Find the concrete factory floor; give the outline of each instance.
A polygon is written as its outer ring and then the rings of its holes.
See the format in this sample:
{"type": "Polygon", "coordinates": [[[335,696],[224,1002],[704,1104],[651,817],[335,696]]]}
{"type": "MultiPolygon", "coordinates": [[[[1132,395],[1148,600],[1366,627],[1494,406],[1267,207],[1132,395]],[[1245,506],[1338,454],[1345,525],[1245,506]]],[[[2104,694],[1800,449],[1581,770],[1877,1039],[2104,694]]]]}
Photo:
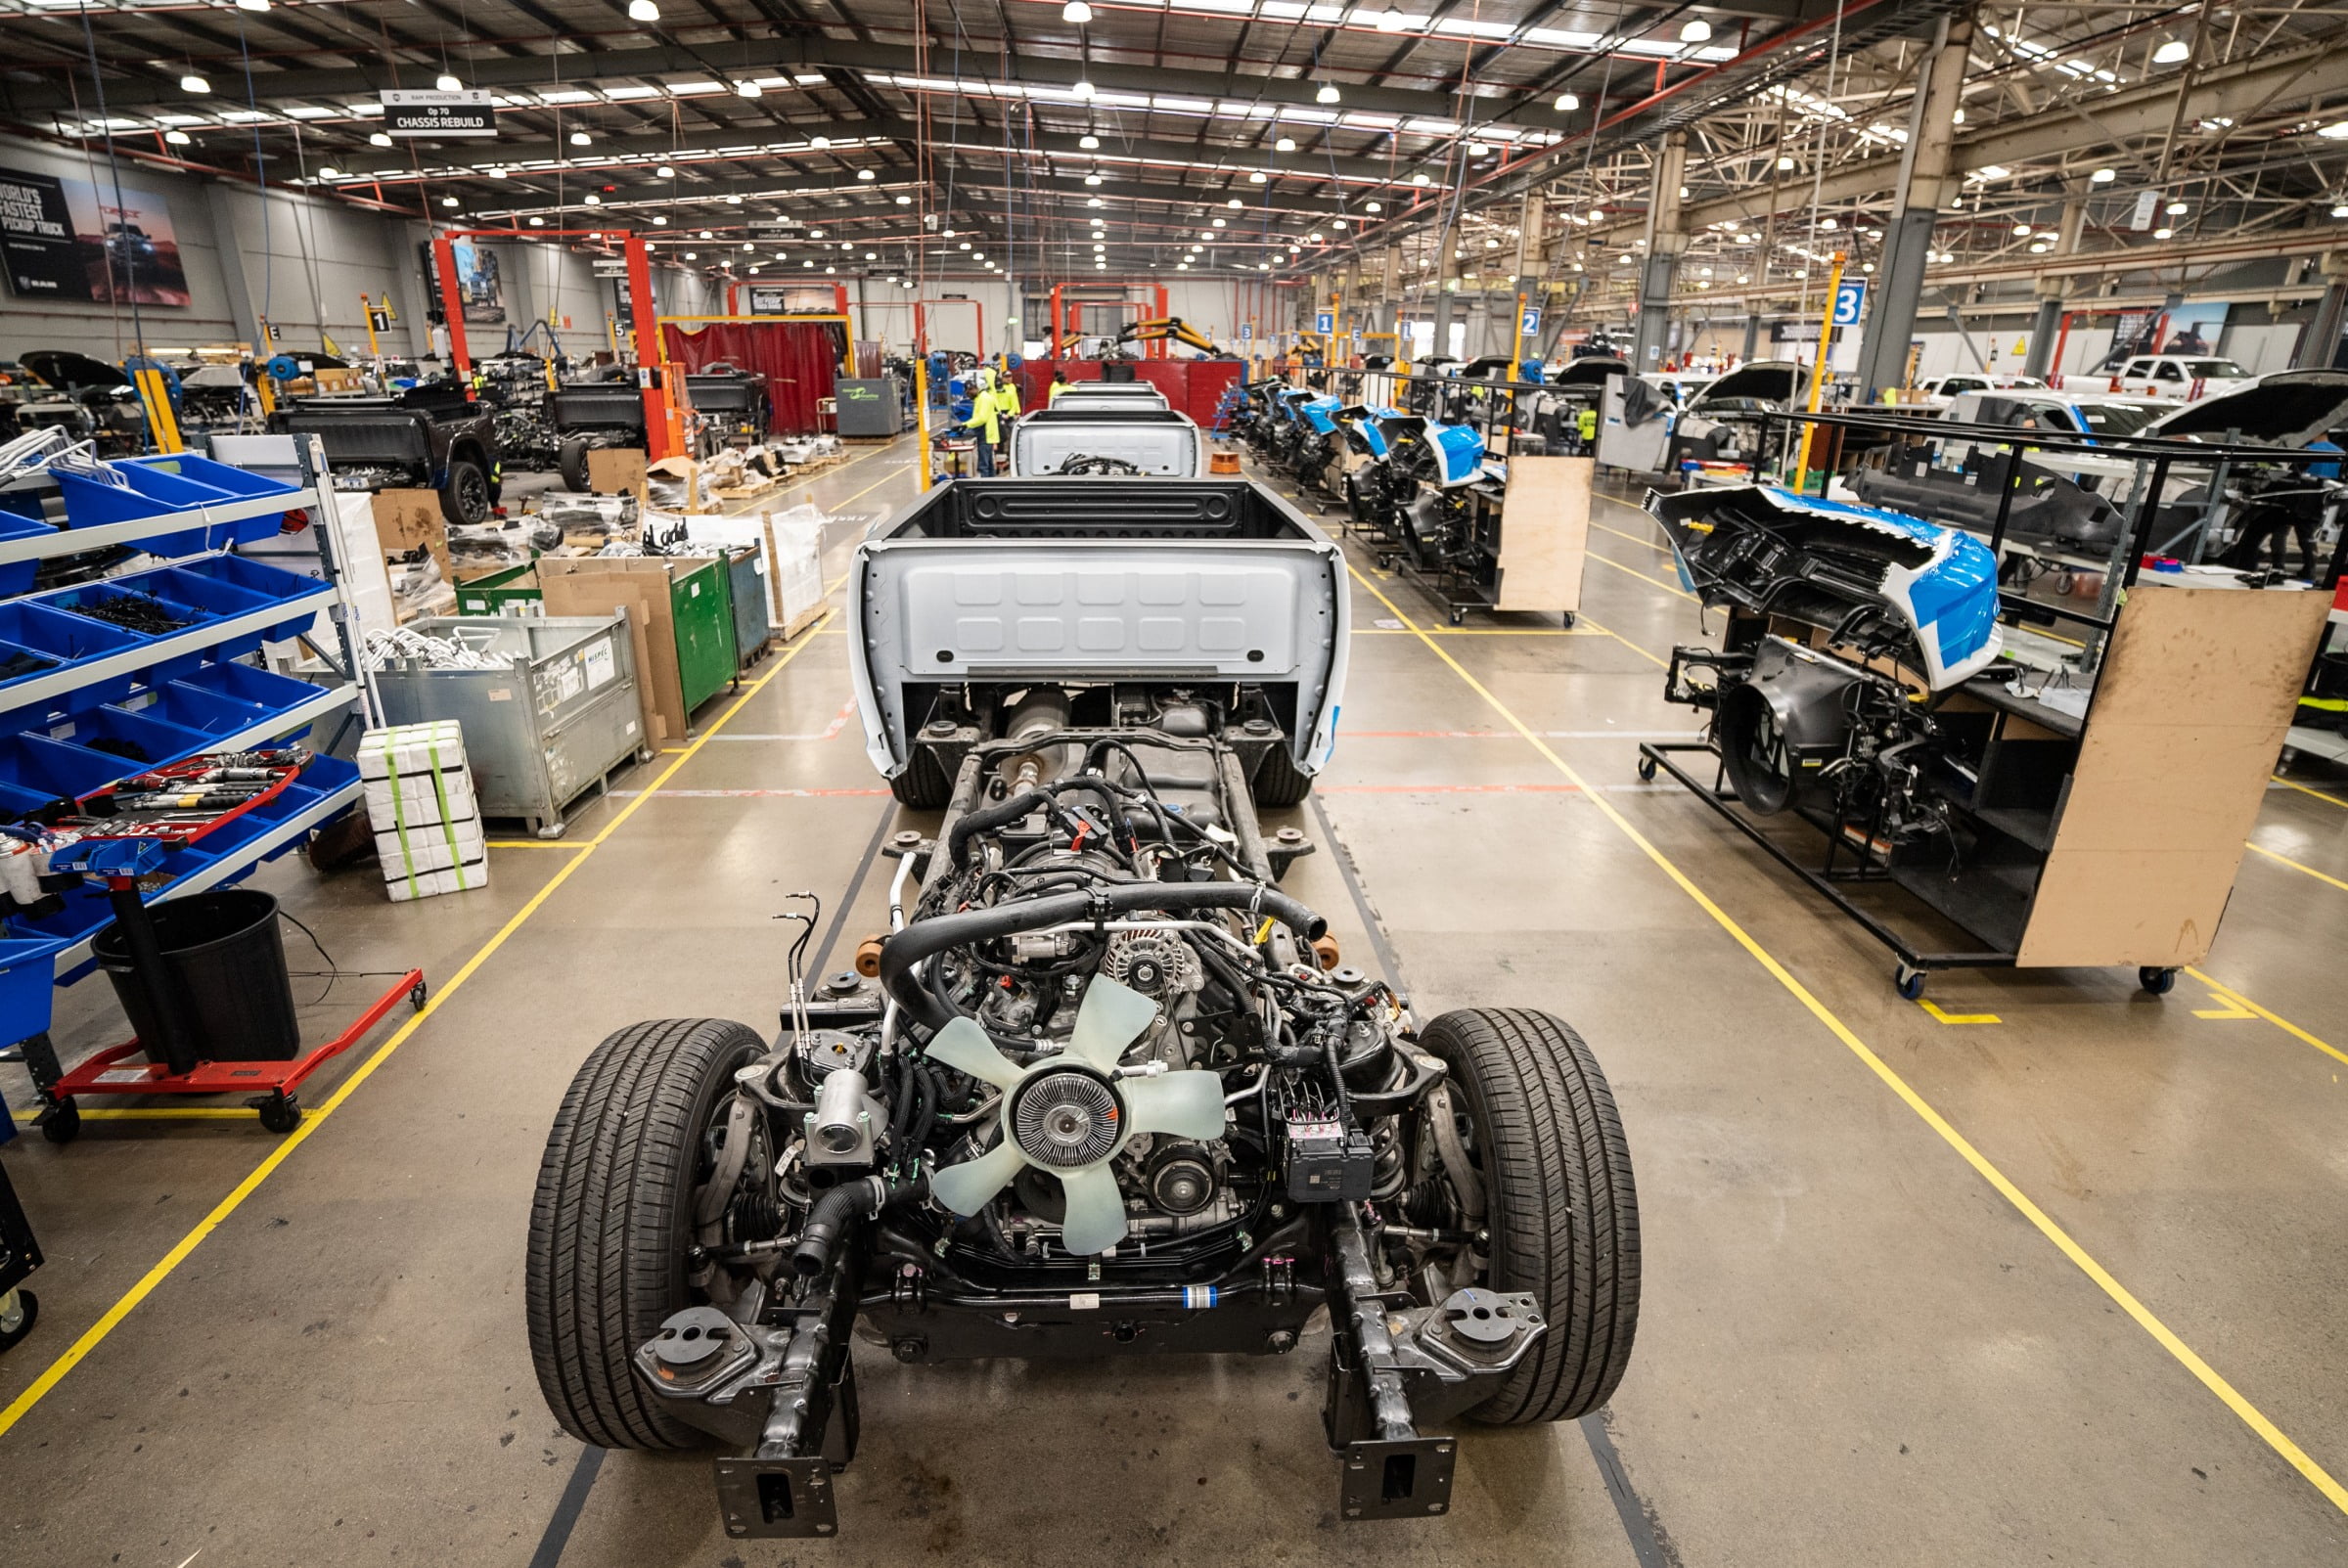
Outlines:
{"type": "MultiPolygon", "coordinates": [[[[49,1245],[38,1333],[0,1363],[0,1458],[10,1501],[0,1554],[10,1564],[253,1564],[671,1565],[1148,1562],[1541,1564],[2306,1564],[2348,1561],[2348,1259],[2339,1248],[2348,992],[2333,945],[2348,918],[2348,787],[2318,778],[2273,788],[2214,957],[2164,1000],[2140,994],[2132,971],[1935,975],[1924,1007],[1895,996],[1889,957],[1673,785],[1636,781],[1634,743],[1696,728],[1660,698],[1660,655],[1698,627],[1642,515],[1603,502],[1580,624],[1474,617],[1457,633],[1425,596],[1358,553],[1349,686],[1336,763],[1292,822],[1320,844],[1287,885],[1329,916],[1352,963],[1396,963],[1422,1017],[1463,1004],[1544,1007],[1578,1025],[1612,1075],[1639,1177],[1647,1277],[1637,1352],[1610,1411],[1575,1427],[1473,1431],[1450,1518],[1393,1526],[1341,1526],[1317,1416],[1326,1336],[1287,1359],[910,1368],[863,1352],[864,1451],[841,1482],[838,1542],[730,1544],[720,1530],[705,1457],[586,1453],[557,1429],[534,1386],[521,1317],[523,1234],[542,1141],[573,1067],[606,1031],[641,1016],[731,1014],[771,1030],[782,992],[781,896],[805,887],[849,905],[832,960],[882,921],[874,848],[900,818],[848,726],[847,646],[835,618],[760,666],[738,703],[713,703],[690,745],[636,772],[557,844],[506,842],[485,892],[391,907],[369,872],[322,881],[295,862],[262,875],[350,970],[423,965],[436,990],[427,1016],[336,1064],[294,1140],[264,1134],[248,1115],[92,1120],[69,1148],[23,1138],[0,1153],[49,1245]]],[[[869,521],[913,493],[910,442],[819,478],[812,499],[841,511],[831,570],[869,521]]],[[[92,984],[61,999],[60,1044],[76,1056],[116,1037],[113,1002],[92,984]]],[[[318,1016],[355,1010],[363,984],[347,982],[318,1016]]]]}

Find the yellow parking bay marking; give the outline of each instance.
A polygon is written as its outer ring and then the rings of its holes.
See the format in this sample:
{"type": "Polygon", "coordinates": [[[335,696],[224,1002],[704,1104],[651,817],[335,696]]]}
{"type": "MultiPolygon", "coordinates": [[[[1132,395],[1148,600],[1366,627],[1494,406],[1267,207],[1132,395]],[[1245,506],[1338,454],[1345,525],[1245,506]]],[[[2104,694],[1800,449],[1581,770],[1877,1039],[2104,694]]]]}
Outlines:
{"type": "Polygon", "coordinates": [[[2002,1016],[1992,1013],[1948,1013],[1928,999],[1919,998],[1918,1006],[1936,1020],[1945,1025],[1996,1025],[2003,1023],[2002,1016]]]}

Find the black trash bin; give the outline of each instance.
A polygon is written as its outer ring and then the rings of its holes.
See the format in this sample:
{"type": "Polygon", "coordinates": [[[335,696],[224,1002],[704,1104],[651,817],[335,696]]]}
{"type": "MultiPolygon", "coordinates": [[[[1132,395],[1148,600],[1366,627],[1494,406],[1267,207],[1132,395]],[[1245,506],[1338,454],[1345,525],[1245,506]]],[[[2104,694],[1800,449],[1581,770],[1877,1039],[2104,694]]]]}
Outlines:
{"type": "MultiPolygon", "coordinates": [[[[149,911],[170,978],[176,983],[191,1046],[200,1060],[289,1060],[299,1053],[299,1031],[274,896],[250,889],[215,889],[151,906],[149,911]]],[[[133,973],[127,942],[117,922],[103,929],[93,941],[92,953],[110,978],[149,1060],[166,1060],[145,976],[133,973]]]]}

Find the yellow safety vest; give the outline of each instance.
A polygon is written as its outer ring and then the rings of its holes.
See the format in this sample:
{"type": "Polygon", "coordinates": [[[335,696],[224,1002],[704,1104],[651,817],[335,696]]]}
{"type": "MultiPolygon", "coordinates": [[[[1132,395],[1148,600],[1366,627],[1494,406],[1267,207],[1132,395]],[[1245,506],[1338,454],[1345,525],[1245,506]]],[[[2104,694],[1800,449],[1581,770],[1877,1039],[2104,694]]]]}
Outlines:
{"type": "Polygon", "coordinates": [[[991,443],[1000,440],[1000,421],[1001,411],[996,390],[991,388],[973,394],[971,415],[965,423],[965,428],[979,428],[983,439],[991,443]]]}

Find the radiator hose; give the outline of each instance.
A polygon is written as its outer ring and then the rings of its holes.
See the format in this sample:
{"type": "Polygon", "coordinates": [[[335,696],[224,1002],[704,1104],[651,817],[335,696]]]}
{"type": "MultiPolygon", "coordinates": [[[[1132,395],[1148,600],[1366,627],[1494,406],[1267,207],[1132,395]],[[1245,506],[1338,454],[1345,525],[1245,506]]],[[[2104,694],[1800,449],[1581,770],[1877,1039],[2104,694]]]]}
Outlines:
{"type": "Polygon", "coordinates": [[[826,1271],[840,1239],[857,1221],[876,1218],[886,1208],[927,1196],[928,1182],[926,1174],[902,1181],[874,1176],[831,1188],[813,1202],[791,1256],[792,1269],[803,1277],[813,1277],[826,1271]]]}
{"type": "Polygon", "coordinates": [[[1264,885],[1236,882],[1176,883],[1137,882],[1032,898],[919,920],[884,939],[880,960],[880,977],[889,995],[915,1019],[935,1033],[958,1014],[921,982],[915,971],[926,960],[948,950],[1041,928],[1143,911],[1179,915],[1210,910],[1246,910],[1274,918],[1309,942],[1326,933],[1327,921],[1296,899],[1264,885]]]}

